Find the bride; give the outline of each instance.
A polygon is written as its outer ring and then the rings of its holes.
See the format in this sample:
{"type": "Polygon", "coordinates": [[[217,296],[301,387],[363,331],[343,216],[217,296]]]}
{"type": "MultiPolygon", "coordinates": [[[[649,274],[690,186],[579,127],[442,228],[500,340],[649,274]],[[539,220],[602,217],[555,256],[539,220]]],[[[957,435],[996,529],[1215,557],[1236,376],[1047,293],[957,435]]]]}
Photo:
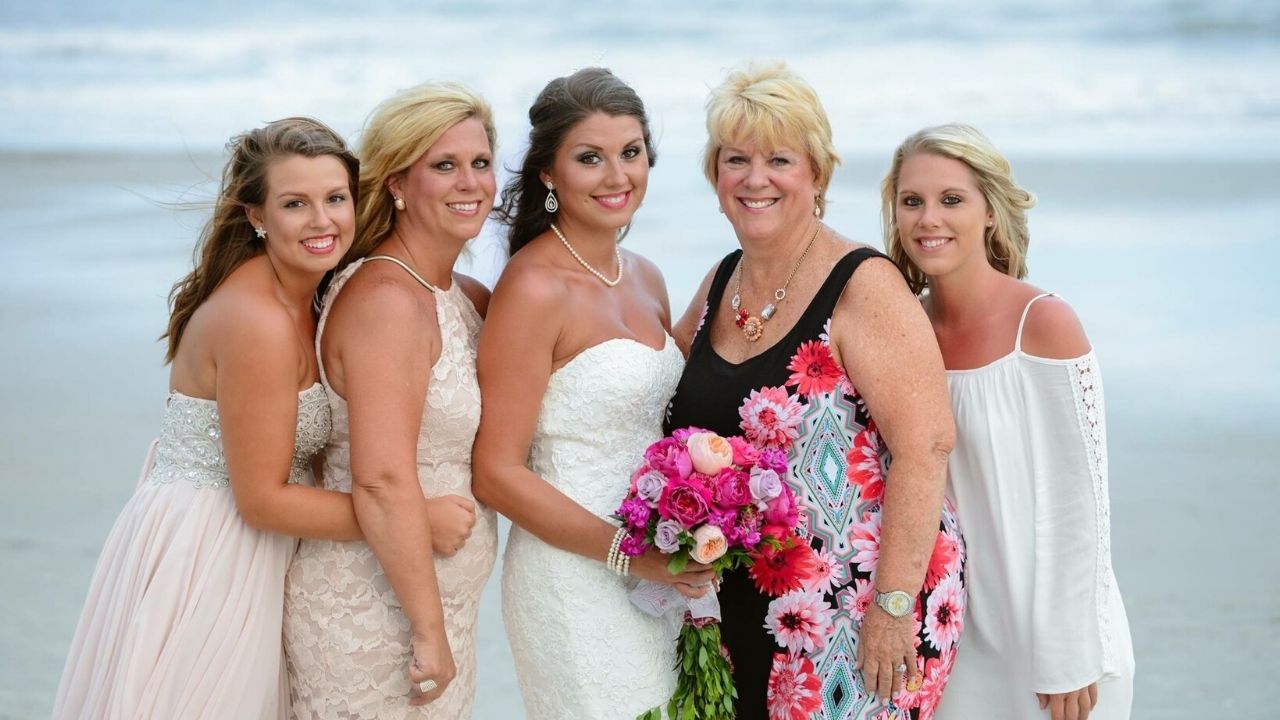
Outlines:
{"type": "Polygon", "coordinates": [[[476,497],[514,521],[503,564],[503,613],[529,720],[635,716],[668,701],[674,686],[674,623],[644,615],[627,601],[628,576],[670,584],[688,597],[700,597],[710,588],[711,570],[694,564],[677,576],[667,572],[665,557],[652,550],[628,561],[615,560],[622,536],[608,516],[622,499],[645,448],[661,436],[662,415],[681,375],[683,357],[670,336],[670,314],[663,277],[650,261],[618,247],[618,236],[642,201],[654,157],[645,108],[633,90],[607,70],[592,67],[549,82],[530,108],[530,142],[520,173],[507,184],[500,214],[509,225],[510,261],[494,291],[479,346],[478,365],[483,411],[472,459],[476,497]]]}

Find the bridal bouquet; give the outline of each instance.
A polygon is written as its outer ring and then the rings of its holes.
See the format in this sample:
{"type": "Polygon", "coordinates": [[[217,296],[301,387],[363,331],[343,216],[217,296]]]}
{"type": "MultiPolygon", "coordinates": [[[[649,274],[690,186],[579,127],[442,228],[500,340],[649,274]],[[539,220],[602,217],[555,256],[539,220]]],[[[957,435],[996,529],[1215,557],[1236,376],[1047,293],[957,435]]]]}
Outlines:
{"type": "MultiPolygon", "coordinates": [[[[738,436],[724,437],[696,428],[684,428],[652,444],[644,453],[644,461],[631,478],[630,490],[614,515],[628,532],[618,548],[628,556],[639,556],[652,546],[669,556],[668,568],[673,574],[683,571],[691,560],[712,566],[718,577],[723,573],[803,544],[795,535],[798,512],[796,498],[784,480],[787,470],[786,452],[776,448],[760,449],[738,436]]],[[[710,592],[706,598],[689,602],[677,645],[677,687],[666,709],[671,720],[732,720],[736,696],[728,655],[721,644],[718,603],[710,592]]],[[[653,615],[661,614],[683,597],[669,587],[645,582],[631,595],[634,602],[653,615]]],[[[662,717],[658,707],[641,716],[645,720],[662,717]]]]}

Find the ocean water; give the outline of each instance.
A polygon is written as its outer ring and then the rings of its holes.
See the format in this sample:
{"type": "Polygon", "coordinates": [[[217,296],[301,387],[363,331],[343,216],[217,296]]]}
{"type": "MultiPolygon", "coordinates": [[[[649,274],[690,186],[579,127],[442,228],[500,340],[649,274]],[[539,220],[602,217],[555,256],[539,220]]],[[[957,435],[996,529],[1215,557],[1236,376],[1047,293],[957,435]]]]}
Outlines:
{"type": "MultiPolygon", "coordinates": [[[[178,206],[210,198],[227,136],[275,117],[310,113],[355,139],[372,106],[397,89],[428,79],[457,79],[482,91],[495,107],[502,161],[512,167],[523,148],[527,104],[548,79],[591,64],[608,66],[637,88],[651,112],[660,157],[628,245],[658,262],[678,312],[710,266],[735,244],[700,170],[704,98],[726,69],[751,59],[784,59],[815,85],[829,113],[844,163],[834,177],[828,223],[847,236],[880,245],[878,183],[895,143],[923,125],[959,119],[980,126],[1010,157],[1020,181],[1040,197],[1031,214],[1031,281],[1066,296],[1080,314],[1103,363],[1108,393],[1115,563],[1130,615],[1139,666],[1134,718],[1267,717],[1264,678],[1280,675],[1280,570],[1268,550],[1279,538],[1270,519],[1280,495],[1280,321],[1269,303],[1280,243],[1280,4],[1241,0],[1204,3],[1170,0],[945,3],[938,0],[787,4],[787,11],[731,2],[472,2],[465,5],[384,0],[363,3],[212,0],[198,9],[157,0],[0,4],[0,399],[0,668],[0,718],[45,717],[100,543],[128,494],[163,401],[166,377],[155,338],[164,327],[167,288],[186,270],[202,214],[178,206]]],[[[483,688],[477,718],[521,716],[496,602],[494,579],[481,612],[483,688]]],[[[488,228],[464,261],[467,270],[492,283],[504,255],[495,228],[488,228]]]]}

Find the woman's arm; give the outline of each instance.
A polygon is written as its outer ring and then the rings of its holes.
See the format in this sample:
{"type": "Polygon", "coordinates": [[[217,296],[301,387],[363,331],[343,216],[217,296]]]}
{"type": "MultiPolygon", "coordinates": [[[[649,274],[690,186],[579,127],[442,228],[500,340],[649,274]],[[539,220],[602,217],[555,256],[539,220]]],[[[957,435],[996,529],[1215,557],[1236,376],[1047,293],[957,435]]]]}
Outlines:
{"type": "Polygon", "coordinates": [[[443,625],[443,612],[434,567],[428,509],[417,474],[417,451],[421,419],[431,370],[442,350],[434,298],[407,279],[403,282],[375,274],[353,278],[330,311],[325,357],[332,355],[341,364],[350,423],[354,508],[368,543],[382,567],[412,628],[415,660],[409,674],[416,681],[431,679],[437,683],[436,689],[413,702],[435,699],[454,677],[455,669],[443,625]]]}
{"type": "Polygon", "coordinates": [[[294,450],[298,405],[299,367],[303,365],[293,319],[281,308],[253,298],[219,298],[216,316],[209,325],[216,375],[215,397],[221,422],[223,447],[237,509],[246,523],[258,529],[297,537],[339,540],[359,539],[362,535],[348,494],[288,482],[294,450]]]}
{"type": "MultiPolygon", "coordinates": [[[[942,359],[928,319],[895,266],[885,260],[873,257],[857,268],[838,305],[832,322],[837,354],[864,400],[892,456],[884,491],[880,545],[875,591],[882,592],[903,591],[914,598],[920,592],[938,531],[945,487],[947,457],[954,444],[955,433],[942,359]]],[[[887,699],[896,688],[895,668],[903,663],[915,674],[915,615],[894,618],[874,604],[867,611],[861,631],[859,661],[870,690],[887,699]]]]}
{"type": "Polygon", "coordinates": [[[1026,410],[1036,418],[1027,422],[1035,454],[1035,564],[1032,603],[1032,681],[1042,708],[1048,710],[1051,720],[1087,716],[1097,702],[1097,681],[1116,672],[1114,653],[1100,619],[1109,617],[1108,593],[1103,583],[1110,581],[1110,562],[1106,542],[1109,532],[1105,518],[1109,515],[1105,455],[1105,415],[1101,378],[1087,336],[1070,306],[1054,296],[1037,300],[1029,310],[1022,340],[1024,352],[1038,358],[1076,361],[1064,367],[1061,363],[1027,365],[1026,410]]]}
{"type": "MultiPolygon", "coordinates": [[[[573,501],[525,466],[541,406],[552,371],[554,353],[562,324],[569,321],[567,289],[524,265],[512,265],[495,288],[480,339],[478,366],[483,412],[473,451],[473,488],[478,499],[501,513],[548,544],[604,563],[617,528],[573,501]]],[[[664,582],[700,585],[711,580],[709,573],[696,571],[672,577],[666,570],[665,558],[653,552],[632,560],[631,572],[638,577],[664,582]]]]}

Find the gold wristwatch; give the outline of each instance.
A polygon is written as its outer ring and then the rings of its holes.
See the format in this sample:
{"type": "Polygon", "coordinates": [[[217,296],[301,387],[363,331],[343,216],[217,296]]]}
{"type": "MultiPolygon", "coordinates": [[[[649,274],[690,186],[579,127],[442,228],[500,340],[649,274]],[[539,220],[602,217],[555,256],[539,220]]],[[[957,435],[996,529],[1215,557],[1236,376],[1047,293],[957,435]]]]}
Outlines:
{"type": "Polygon", "coordinates": [[[888,592],[875,591],[874,600],[876,605],[895,618],[902,618],[911,612],[914,603],[912,596],[900,589],[888,592]]]}

